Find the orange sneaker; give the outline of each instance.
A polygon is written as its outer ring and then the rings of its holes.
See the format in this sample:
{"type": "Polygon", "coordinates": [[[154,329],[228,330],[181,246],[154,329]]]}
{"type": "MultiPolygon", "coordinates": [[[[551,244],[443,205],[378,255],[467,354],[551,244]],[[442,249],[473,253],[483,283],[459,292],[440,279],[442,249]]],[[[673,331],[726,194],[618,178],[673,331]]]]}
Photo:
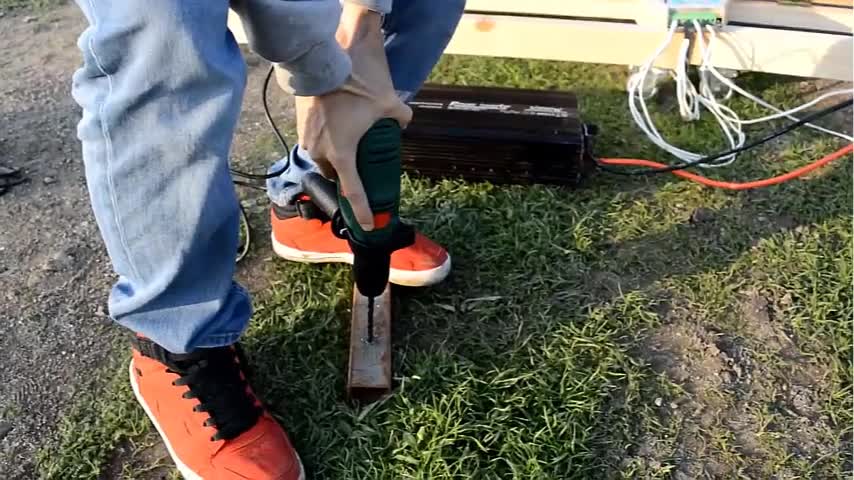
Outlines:
{"type": "MultiPolygon", "coordinates": [[[[293,207],[274,206],[271,210],[272,235],[272,243],[275,253],[284,259],[305,263],[333,263],[337,262],[352,264],[353,255],[347,241],[336,237],[331,230],[329,219],[304,197],[293,207]]],[[[451,258],[444,248],[420,233],[416,233],[416,239],[413,245],[392,253],[389,277],[390,283],[403,286],[416,287],[432,285],[440,282],[446,278],[451,268],[451,258]]]]}
{"type": "Polygon", "coordinates": [[[304,480],[303,467],[285,432],[260,403],[249,386],[245,376],[246,366],[239,345],[199,350],[189,354],[172,354],[147,339],[137,338],[134,343],[130,372],[131,384],[135,395],[162,438],[180,473],[188,480],[208,479],[225,480],[304,480]]]}

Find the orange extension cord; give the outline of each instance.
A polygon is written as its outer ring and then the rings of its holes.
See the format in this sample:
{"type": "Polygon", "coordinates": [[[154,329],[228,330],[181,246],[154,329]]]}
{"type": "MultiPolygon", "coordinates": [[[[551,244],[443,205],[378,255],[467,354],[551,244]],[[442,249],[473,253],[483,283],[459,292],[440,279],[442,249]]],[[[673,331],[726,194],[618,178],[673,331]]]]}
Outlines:
{"type": "MultiPolygon", "coordinates": [[[[849,144],[841,149],[805,166],[781,175],[761,180],[742,183],[737,183],[715,180],[682,170],[676,170],[671,173],[686,179],[711,187],[733,190],[745,190],[765,187],[782,183],[804,175],[825,165],[849,154],[854,150],[854,144],[849,144]]],[[[647,160],[620,158],[603,158],[598,161],[605,165],[628,166],[638,166],[654,168],[664,168],[669,165],[647,160]]]]}

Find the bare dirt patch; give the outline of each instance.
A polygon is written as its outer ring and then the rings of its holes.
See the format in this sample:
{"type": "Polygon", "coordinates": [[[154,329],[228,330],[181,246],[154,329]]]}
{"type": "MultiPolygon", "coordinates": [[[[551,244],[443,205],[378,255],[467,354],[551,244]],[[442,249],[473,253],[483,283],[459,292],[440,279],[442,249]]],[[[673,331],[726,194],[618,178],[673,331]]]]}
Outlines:
{"type": "Polygon", "coordinates": [[[0,442],[0,478],[36,478],[32,461],[35,451],[54,430],[63,410],[74,401],[77,392],[90,382],[93,370],[108,356],[117,334],[106,315],[105,300],[112,277],[89,206],[75,130],[79,112],[70,95],[70,76],[80,60],[75,37],[82,28],[82,16],[70,7],[30,15],[30,22],[11,12],[0,18],[0,34],[5,42],[0,57],[3,80],[0,84],[0,165],[21,169],[28,182],[11,188],[0,200],[0,322],[0,414],[5,432],[0,442]]]}
{"type": "Polygon", "coordinates": [[[141,439],[137,439],[134,443],[126,442],[116,448],[110,461],[101,474],[98,480],[168,480],[173,478],[174,465],[165,446],[156,433],[152,431],[141,439]]]}
{"type": "Polygon", "coordinates": [[[673,458],[678,468],[671,476],[677,479],[710,478],[732,478],[742,474],[752,478],[791,478],[782,466],[776,471],[767,471],[768,465],[783,465],[786,455],[793,455],[805,462],[818,462],[836,453],[832,421],[822,411],[821,399],[826,392],[827,371],[801,353],[780,322],[773,318],[771,302],[761,292],[750,291],[742,293],[734,313],[742,327],[735,331],[717,331],[693,318],[690,313],[676,306],[668,310],[665,324],[648,334],[640,355],[653,369],[684,390],[673,398],[660,401],[660,420],[671,423],[678,433],[674,442],[653,438],[640,439],[629,460],[641,465],[649,473],[673,458]]]}

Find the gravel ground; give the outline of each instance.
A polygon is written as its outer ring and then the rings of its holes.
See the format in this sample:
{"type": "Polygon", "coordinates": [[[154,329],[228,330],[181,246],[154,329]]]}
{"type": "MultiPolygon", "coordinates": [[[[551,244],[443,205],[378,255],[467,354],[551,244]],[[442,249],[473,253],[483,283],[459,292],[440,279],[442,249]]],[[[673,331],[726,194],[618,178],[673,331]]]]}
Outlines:
{"type": "MultiPolygon", "coordinates": [[[[70,76],[81,60],[75,40],[86,25],[82,16],[72,4],[39,14],[0,11],[0,36],[5,42],[0,54],[0,166],[20,168],[30,180],[0,197],[0,327],[0,461],[0,479],[35,479],[33,455],[55,436],[57,423],[75,402],[75,394],[94,385],[100,369],[122,345],[123,332],[107,318],[105,300],[113,276],[89,205],[75,128],[80,112],[70,95],[70,76]]],[[[706,471],[727,479],[726,466],[714,459],[701,432],[712,428],[732,436],[735,447],[755,467],[774,454],[759,441],[770,437],[760,415],[768,405],[781,407],[771,436],[786,434],[785,454],[808,459],[827,458],[835,453],[834,426],[818,412],[822,398],[810,393],[828,390],[826,367],[804,360],[774,315],[781,308],[767,292],[750,291],[741,294],[739,315],[749,327],[733,336],[713,329],[694,317],[682,315],[678,309],[666,315],[662,327],[651,332],[639,355],[660,373],[693,393],[695,400],[672,404],[657,397],[655,404],[684,427],[685,434],[676,439],[645,437],[637,439],[638,447],[621,460],[656,470],[677,455],[695,460],[681,462],[673,478],[699,478],[706,471]],[[780,357],[790,375],[775,379],[772,368],[749,356],[740,337],[768,349],[772,358],[780,357]],[[735,399],[725,402],[717,398],[721,391],[735,399]]],[[[259,170],[275,156],[275,144],[260,110],[260,86],[267,67],[257,57],[247,53],[250,77],[241,121],[235,139],[233,161],[239,168],[259,170]]],[[[269,284],[266,213],[266,201],[260,192],[242,190],[255,230],[254,248],[239,270],[240,277],[253,293],[269,284]]],[[[273,107],[285,128],[293,114],[288,103],[273,107]]],[[[692,224],[716,226],[715,214],[692,215],[692,224]]],[[[122,450],[114,457],[110,471],[119,472],[127,460],[122,450]]],[[[776,222],[781,230],[791,230],[797,222],[782,215],[776,222]]],[[[661,246],[662,242],[654,236],[639,243],[638,250],[661,246]]],[[[690,234],[692,225],[682,231],[686,242],[715,236],[690,234]]],[[[162,446],[152,434],[148,440],[158,449],[150,458],[163,457],[162,446]]],[[[771,235],[768,227],[754,226],[752,236],[771,235]]],[[[603,275],[603,283],[614,283],[619,291],[621,281],[603,275]]],[[[707,258],[694,258],[696,265],[707,266],[707,258]]],[[[848,114],[838,122],[850,129],[848,114]]],[[[284,95],[272,95],[275,101],[284,102],[284,95]]],[[[750,478],[767,478],[756,472],[750,478]]]]}
{"type": "Polygon", "coordinates": [[[29,181],[13,188],[0,198],[0,299],[2,303],[0,310],[0,365],[0,417],[2,421],[0,448],[0,470],[2,478],[34,478],[31,459],[41,442],[50,435],[63,409],[74,399],[76,389],[85,386],[87,375],[104,360],[119,333],[106,316],[105,300],[112,276],[88,202],[80,153],[74,130],[80,112],[70,95],[70,74],[80,62],[75,37],[83,28],[83,16],[70,7],[37,16],[4,15],[0,20],[0,33],[6,46],[0,53],[0,68],[3,72],[0,111],[0,165],[22,169],[29,181]]]}
{"type": "MultiPolygon", "coordinates": [[[[114,278],[89,205],[76,126],[81,111],[70,95],[71,75],[81,62],[76,40],[87,24],[74,4],[43,12],[0,11],[0,38],[4,38],[4,48],[0,50],[0,96],[0,166],[22,169],[29,181],[0,196],[0,329],[0,437],[0,479],[35,478],[33,456],[44,442],[51,440],[64,410],[73,404],[76,392],[91,385],[98,368],[121,343],[124,332],[113,324],[106,314],[106,296],[114,278]]],[[[269,160],[271,143],[256,144],[259,138],[270,137],[257,100],[266,66],[257,57],[246,55],[251,70],[245,105],[234,148],[234,162],[245,168],[264,168],[257,162],[260,149],[269,160]]],[[[244,198],[252,207],[256,246],[264,245],[264,227],[257,224],[267,203],[254,191],[253,198],[244,198]]],[[[242,272],[257,270],[262,260],[253,255],[246,260],[242,272]]],[[[283,113],[281,107],[277,111],[288,119],[290,110],[283,113]]]]}

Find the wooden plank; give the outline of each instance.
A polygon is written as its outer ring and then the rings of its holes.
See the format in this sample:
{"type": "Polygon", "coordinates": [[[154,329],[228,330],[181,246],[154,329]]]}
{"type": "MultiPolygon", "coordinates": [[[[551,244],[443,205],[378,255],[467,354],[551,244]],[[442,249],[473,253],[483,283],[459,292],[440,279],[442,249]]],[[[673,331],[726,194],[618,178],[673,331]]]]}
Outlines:
{"type": "MultiPolygon", "coordinates": [[[[737,70],[756,71],[812,78],[824,78],[850,82],[854,76],[854,43],[850,36],[744,27],[725,27],[712,53],[712,64],[718,67],[737,70]],[[774,44],[777,48],[768,48],[774,44]]],[[[700,49],[695,49],[690,62],[696,65],[702,62],[700,49]]]]}
{"type": "MultiPolygon", "coordinates": [[[[664,40],[667,32],[641,29],[635,25],[585,21],[465,14],[462,19],[446,51],[451,54],[476,55],[631,65],[642,63],[664,40]]],[[[678,53],[678,42],[674,41],[670,48],[663,54],[661,63],[665,65],[674,64],[678,53]]]]}
{"type": "Polygon", "coordinates": [[[728,15],[730,22],[737,22],[780,27],[797,28],[851,34],[854,27],[854,17],[849,9],[826,6],[798,6],[766,1],[738,1],[732,3],[728,15]]]}
{"type": "Polygon", "coordinates": [[[840,7],[850,8],[854,8],[854,0],[812,0],[810,3],[817,5],[826,5],[840,7]]]}
{"type": "MultiPolygon", "coordinates": [[[[641,25],[656,25],[664,27],[666,20],[663,0],[656,2],[645,0],[603,0],[589,1],[539,0],[532,2],[520,2],[516,0],[467,0],[466,9],[473,12],[497,12],[547,16],[570,17],[584,19],[602,19],[634,21],[641,25]]],[[[766,0],[735,0],[730,2],[728,14],[729,20],[735,22],[846,33],[851,33],[854,26],[854,17],[850,10],[828,6],[784,4],[766,0]]],[[[842,0],[850,5],[852,0],[842,0]]]]}
{"type": "Polygon", "coordinates": [[[793,5],[808,6],[814,5],[819,6],[830,6],[846,8],[854,8],[854,0],[735,0],[733,1],[763,2],[776,1],[777,3],[793,5]]]}
{"type": "MultiPolygon", "coordinates": [[[[446,53],[629,65],[642,64],[664,39],[665,31],[630,24],[590,21],[469,14],[464,15],[446,53]]],[[[854,43],[851,36],[745,27],[727,26],[713,53],[713,62],[717,67],[790,75],[851,81],[853,75],[854,43]]],[[[674,68],[679,45],[676,39],[657,62],[662,68],[674,68]]],[[[239,41],[246,43],[239,20],[232,11],[228,24],[239,41]]],[[[700,63],[699,52],[696,48],[690,61],[695,64],[700,63]]]]}
{"type": "MultiPolygon", "coordinates": [[[[456,54],[513,57],[613,64],[636,65],[643,63],[664,39],[665,33],[632,25],[601,22],[465,14],[446,52],[456,54]]],[[[720,41],[713,52],[713,62],[717,67],[850,81],[852,77],[852,38],[848,36],[746,27],[725,27],[720,41]]],[[[680,36],[676,37],[657,63],[664,68],[675,67],[680,36]]],[[[696,65],[701,61],[698,48],[690,60],[696,65]]]]}
{"type": "MultiPolygon", "coordinates": [[[[598,0],[594,1],[584,0],[539,0],[528,2],[520,2],[516,0],[467,0],[466,10],[478,12],[498,12],[555,16],[566,16],[590,18],[612,18],[633,19],[639,11],[653,7],[665,0],[598,0]]],[[[829,6],[839,8],[854,8],[854,0],[816,0],[812,1],[782,0],[730,0],[730,7],[742,4],[758,4],[762,6],[769,6],[773,5],[798,9],[808,9],[812,7],[829,6]]]]}
{"type": "Polygon", "coordinates": [[[499,12],[549,16],[567,16],[591,19],[596,18],[611,19],[634,20],[643,8],[645,3],[641,0],[596,0],[592,1],[586,0],[575,1],[569,0],[540,0],[525,2],[520,2],[516,0],[467,0],[465,10],[479,12],[499,12]]]}
{"type": "Polygon", "coordinates": [[[466,10],[470,12],[498,12],[530,16],[533,15],[559,17],[570,17],[576,19],[600,19],[610,21],[634,22],[639,25],[644,25],[652,27],[666,27],[666,9],[663,1],[639,0],[578,0],[574,1],[560,0],[539,0],[528,2],[520,2],[516,0],[466,0],[466,10]]]}

